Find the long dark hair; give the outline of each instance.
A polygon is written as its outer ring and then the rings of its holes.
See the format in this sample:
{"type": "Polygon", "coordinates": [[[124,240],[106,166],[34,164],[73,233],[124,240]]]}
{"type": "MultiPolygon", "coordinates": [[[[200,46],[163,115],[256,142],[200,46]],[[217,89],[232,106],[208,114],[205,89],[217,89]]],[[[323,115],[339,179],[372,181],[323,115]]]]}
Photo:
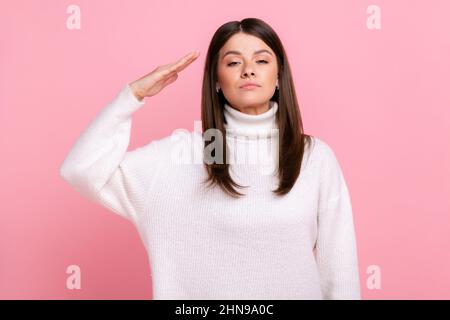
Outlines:
{"type": "MultiPolygon", "coordinates": [[[[230,37],[237,33],[241,32],[258,37],[262,40],[273,50],[277,57],[279,88],[270,100],[278,102],[278,110],[276,116],[279,133],[279,161],[278,170],[279,184],[277,189],[271,191],[278,195],[285,195],[291,190],[299,175],[306,143],[311,144],[311,136],[303,133],[303,126],[292,76],[286,53],[279,38],[273,29],[265,22],[256,18],[247,18],[240,21],[232,21],[224,24],[217,30],[213,36],[206,56],[202,88],[202,106],[201,113],[203,134],[207,129],[218,129],[222,133],[222,137],[226,137],[224,125],[224,105],[227,101],[221,91],[216,92],[217,68],[220,50],[230,37]]],[[[211,185],[218,184],[225,192],[234,197],[245,195],[234,189],[248,187],[239,185],[230,177],[228,162],[208,164],[204,162],[208,176],[204,183],[211,185]]],[[[223,138],[223,156],[226,160],[226,138],[223,138]]],[[[204,153],[207,149],[206,146],[214,141],[204,141],[204,153]]]]}

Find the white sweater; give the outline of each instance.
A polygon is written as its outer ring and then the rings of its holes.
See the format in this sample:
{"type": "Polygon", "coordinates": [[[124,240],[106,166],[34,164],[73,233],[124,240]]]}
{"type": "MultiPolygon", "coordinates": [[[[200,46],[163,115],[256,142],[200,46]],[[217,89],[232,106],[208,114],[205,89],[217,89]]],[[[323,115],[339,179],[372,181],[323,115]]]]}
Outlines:
{"type": "Polygon", "coordinates": [[[198,156],[202,152],[203,142],[201,132],[182,130],[177,133],[154,141],[128,152],[133,113],[149,101],[152,109],[151,100],[138,101],[127,83],[118,94],[93,120],[77,140],[61,165],[60,174],[79,193],[131,221],[136,227],[147,250],[152,275],[154,299],[360,299],[359,270],[350,196],[337,158],[328,144],[315,136],[313,146],[306,150],[300,175],[291,191],[285,196],[278,197],[271,192],[277,185],[278,179],[269,168],[274,168],[276,149],[269,153],[262,153],[261,141],[272,142],[275,137],[277,102],[271,102],[271,108],[263,114],[251,116],[225,105],[226,130],[233,133],[226,138],[236,163],[230,165],[233,180],[249,188],[237,190],[246,195],[238,199],[232,198],[217,186],[209,188],[201,182],[206,178],[206,171],[198,156]],[[243,150],[261,152],[264,156],[255,162],[245,161],[243,150]],[[265,139],[256,139],[261,133],[268,134],[265,139]],[[192,152],[179,152],[187,145],[192,152]]]}

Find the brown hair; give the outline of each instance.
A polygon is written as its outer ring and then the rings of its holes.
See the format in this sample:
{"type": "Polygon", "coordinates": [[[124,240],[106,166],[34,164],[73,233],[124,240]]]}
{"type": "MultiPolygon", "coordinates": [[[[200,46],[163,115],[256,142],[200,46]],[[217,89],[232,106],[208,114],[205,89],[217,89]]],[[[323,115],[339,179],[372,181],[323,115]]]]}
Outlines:
{"type": "MultiPolygon", "coordinates": [[[[305,147],[305,143],[311,143],[311,136],[303,133],[303,126],[291,72],[286,53],[279,38],[273,29],[265,22],[256,18],[247,18],[240,21],[232,21],[224,24],[217,30],[213,36],[206,56],[202,88],[202,106],[201,113],[203,134],[206,130],[214,128],[220,130],[222,137],[226,137],[225,133],[223,109],[224,103],[228,103],[221,90],[216,93],[217,71],[219,51],[229,38],[235,34],[241,32],[255,36],[261,39],[273,50],[277,57],[279,89],[275,91],[271,99],[278,103],[278,109],[276,116],[279,133],[279,161],[278,170],[279,184],[277,189],[271,191],[278,195],[285,195],[291,190],[299,175],[305,147]]],[[[229,171],[229,163],[222,161],[222,163],[204,163],[208,176],[204,183],[209,182],[209,186],[217,184],[227,193],[234,197],[244,196],[234,188],[246,188],[232,180],[229,171]]],[[[223,156],[226,160],[226,138],[223,138],[223,156]]],[[[205,141],[204,156],[207,150],[206,146],[211,142],[205,141]]]]}

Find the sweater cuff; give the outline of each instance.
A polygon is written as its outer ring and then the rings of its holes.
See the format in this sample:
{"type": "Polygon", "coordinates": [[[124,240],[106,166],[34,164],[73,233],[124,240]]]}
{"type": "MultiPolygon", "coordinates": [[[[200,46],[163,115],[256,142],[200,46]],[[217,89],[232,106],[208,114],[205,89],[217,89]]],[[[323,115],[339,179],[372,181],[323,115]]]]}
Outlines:
{"type": "Polygon", "coordinates": [[[125,85],[125,89],[127,93],[129,100],[131,100],[136,103],[140,105],[141,105],[145,104],[145,97],[144,97],[141,102],[134,94],[131,88],[130,83],[128,83],[125,85]]]}
{"type": "Polygon", "coordinates": [[[105,112],[111,112],[120,117],[124,117],[128,118],[145,104],[145,101],[139,101],[133,93],[131,88],[128,83],[124,85],[120,91],[107,108],[105,112]]]}

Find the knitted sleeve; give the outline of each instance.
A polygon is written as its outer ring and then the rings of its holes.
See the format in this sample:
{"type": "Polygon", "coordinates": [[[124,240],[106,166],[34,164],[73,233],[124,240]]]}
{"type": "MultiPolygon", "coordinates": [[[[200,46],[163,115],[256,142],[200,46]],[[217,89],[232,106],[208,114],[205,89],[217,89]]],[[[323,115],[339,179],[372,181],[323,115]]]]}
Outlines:
{"type": "Polygon", "coordinates": [[[158,167],[161,162],[159,157],[157,141],[153,141],[146,145],[127,152],[130,138],[132,119],[132,114],[144,105],[144,101],[139,101],[132,92],[130,87],[127,83],[112,101],[94,118],[74,144],[60,167],[60,176],[78,192],[89,199],[107,208],[123,217],[135,222],[146,205],[147,194],[159,171],[158,167]]]}
{"type": "Polygon", "coordinates": [[[356,241],[352,211],[351,200],[341,167],[337,159],[335,154],[328,144],[320,140],[322,160],[321,177],[319,196],[318,229],[315,250],[315,254],[321,281],[321,287],[324,299],[361,299],[360,292],[359,272],[356,241]]]}

